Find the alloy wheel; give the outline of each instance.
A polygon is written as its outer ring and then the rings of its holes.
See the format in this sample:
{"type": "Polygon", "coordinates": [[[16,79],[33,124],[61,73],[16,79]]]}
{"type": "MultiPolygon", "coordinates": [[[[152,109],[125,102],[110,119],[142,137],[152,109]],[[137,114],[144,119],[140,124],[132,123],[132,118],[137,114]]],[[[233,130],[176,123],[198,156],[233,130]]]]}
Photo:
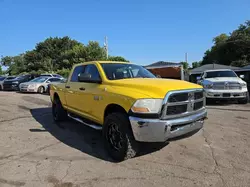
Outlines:
{"type": "Polygon", "coordinates": [[[111,122],[109,126],[108,125],[107,137],[106,137],[109,143],[112,148],[118,151],[122,149],[124,145],[124,140],[122,136],[122,132],[121,134],[119,127],[116,123],[111,122]]]}

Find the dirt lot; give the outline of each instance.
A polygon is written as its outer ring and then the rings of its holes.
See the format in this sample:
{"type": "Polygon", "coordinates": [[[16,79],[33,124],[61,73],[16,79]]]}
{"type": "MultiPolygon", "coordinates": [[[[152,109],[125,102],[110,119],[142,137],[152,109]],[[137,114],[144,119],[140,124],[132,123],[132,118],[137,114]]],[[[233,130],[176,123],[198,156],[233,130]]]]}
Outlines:
{"type": "Polygon", "coordinates": [[[212,186],[216,187],[225,186],[249,186],[250,182],[250,105],[222,105],[208,106],[208,117],[204,129],[191,137],[181,140],[172,142],[162,147],[152,145],[136,158],[119,163],[112,162],[103,149],[101,133],[73,121],[63,123],[60,128],[54,124],[51,116],[50,99],[47,95],[27,94],[22,94],[10,92],[0,92],[0,187],[11,186],[50,186],[54,187],[101,186],[115,187],[120,186],[167,186],[171,187],[188,186],[192,187],[199,186],[212,186]]]}

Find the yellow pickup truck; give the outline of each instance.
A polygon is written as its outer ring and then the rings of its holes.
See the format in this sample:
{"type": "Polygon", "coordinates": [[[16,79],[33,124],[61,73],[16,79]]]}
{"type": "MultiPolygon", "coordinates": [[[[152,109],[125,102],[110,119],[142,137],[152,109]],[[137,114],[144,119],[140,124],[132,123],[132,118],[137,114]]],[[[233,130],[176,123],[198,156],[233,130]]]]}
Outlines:
{"type": "Polygon", "coordinates": [[[205,97],[203,89],[200,85],[179,80],[165,79],[157,78],[147,70],[141,66],[125,62],[95,61],[74,65],[66,83],[51,84],[50,95],[52,103],[52,111],[54,120],[57,122],[64,120],[69,117],[98,130],[102,130],[106,149],[111,157],[116,160],[120,161],[134,157],[139,152],[139,142],[165,142],[177,137],[180,138],[188,134],[193,134],[199,131],[203,126],[207,113],[205,105],[205,97]]]}

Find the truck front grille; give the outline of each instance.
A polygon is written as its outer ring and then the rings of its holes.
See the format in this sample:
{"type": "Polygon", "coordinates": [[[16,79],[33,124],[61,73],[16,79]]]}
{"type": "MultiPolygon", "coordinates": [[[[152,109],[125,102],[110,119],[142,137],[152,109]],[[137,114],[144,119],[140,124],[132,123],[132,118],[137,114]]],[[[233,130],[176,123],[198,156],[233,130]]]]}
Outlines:
{"type": "Polygon", "coordinates": [[[241,87],[240,83],[236,82],[217,82],[213,84],[213,89],[216,90],[234,90],[241,89],[241,87]]]}
{"type": "Polygon", "coordinates": [[[161,118],[163,119],[176,118],[184,116],[189,115],[205,108],[205,97],[203,89],[191,89],[193,90],[173,91],[169,92],[166,96],[164,100],[164,105],[162,111],[161,118]]]}

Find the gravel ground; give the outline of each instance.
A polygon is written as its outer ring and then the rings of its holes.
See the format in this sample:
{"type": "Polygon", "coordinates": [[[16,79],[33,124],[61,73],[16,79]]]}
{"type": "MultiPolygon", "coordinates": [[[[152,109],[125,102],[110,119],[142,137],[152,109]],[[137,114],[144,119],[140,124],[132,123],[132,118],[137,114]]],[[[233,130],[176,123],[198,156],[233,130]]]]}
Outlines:
{"type": "Polygon", "coordinates": [[[146,144],[141,155],[135,158],[119,163],[113,162],[107,155],[102,145],[101,133],[74,121],[63,123],[60,128],[54,124],[51,115],[51,104],[48,96],[35,94],[23,94],[12,92],[0,92],[0,187],[11,186],[30,186],[73,187],[82,186],[86,187],[101,186],[115,187],[120,186],[142,186],[146,187],[159,186],[179,187],[222,186],[250,186],[250,104],[244,105],[238,105],[234,104],[224,105],[219,104],[208,107],[208,118],[203,129],[191,137],[161,145],[150,145],[146,144]]]}

